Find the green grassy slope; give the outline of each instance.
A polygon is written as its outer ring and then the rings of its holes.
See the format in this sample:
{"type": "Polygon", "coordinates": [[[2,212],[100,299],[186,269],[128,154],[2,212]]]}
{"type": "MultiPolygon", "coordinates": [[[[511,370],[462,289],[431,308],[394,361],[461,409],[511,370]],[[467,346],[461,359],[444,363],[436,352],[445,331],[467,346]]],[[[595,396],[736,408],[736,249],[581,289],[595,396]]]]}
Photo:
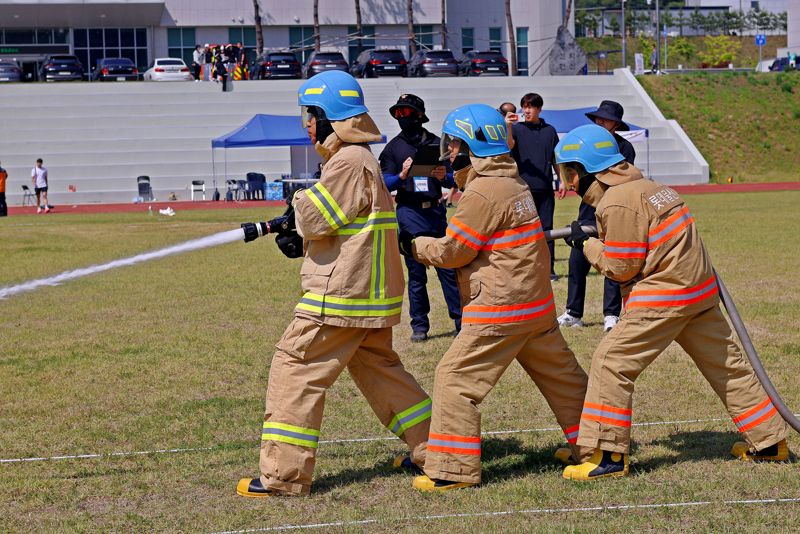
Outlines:
{"type": "Polygon", "coordinates": [[[736,182],[796,181],[800,179],[800,73],[707,73],[658,76],[639,76],[639,80],[667,118],[677,120],[709,163],[712,182],[725,182],[729,176],[736,182]]]}

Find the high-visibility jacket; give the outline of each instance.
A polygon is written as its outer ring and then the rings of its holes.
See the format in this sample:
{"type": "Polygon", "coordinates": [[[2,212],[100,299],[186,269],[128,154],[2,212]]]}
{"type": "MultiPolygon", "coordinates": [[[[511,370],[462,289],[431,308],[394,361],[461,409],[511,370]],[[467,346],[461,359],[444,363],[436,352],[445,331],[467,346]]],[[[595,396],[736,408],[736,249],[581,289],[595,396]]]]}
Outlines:
{"type": "Polygon", "coordinates": [[[301,270],[303,295],[295,310],[296,315],[315,317],[324,323],[338,326],[380,328],[392,326],[399,323],[404,289],[404,282],[398,245],[397,227],[392,198],[384,183],[378,162],[365,142],[381,139],[380,133],[368,115],[364,114],[346,120],[333,122],[334,131],[318,149],[326,160],[318,183],[294,197],[298,233],[304,237],[306,250],[301,270]]]}
{"type": "Polygon", "coordinates": [[[691,213],[682,198],[672,189],[660,183],[644,179],[638,168],[623,162],[598,175],[599,182],[610,184],[597,205],[596,216],[599,239],[591,238],[584,244],[584,253],[588,261],[602,274],[623,284],[622,291],[626,314],[631,316],[656,317],[690,315],[719,304],[718,289],[709,256],[699,236],[691,213]]]}
{"type": "Polygon", "coordinates": [[[6,183],[8,175],[6,170],[1,167],[0,168],[0,193],[5,193],[6,191],[6,183]]]}
{"type": "Polygon", "coordinates": [[[462,301],[462,330],[474,335],[509,335],[549,328],[555,323],[555,311],[552,289],[549,279],[550,261],[542,227],[529,188],[519,176],[515,162],[508,154],[486,158],[472,158],[472,165],[456,212],[449,222],[446,235],[442,238],[416,237],[414,245],[416,259],[427,265],[456,269],[462,301]]]}

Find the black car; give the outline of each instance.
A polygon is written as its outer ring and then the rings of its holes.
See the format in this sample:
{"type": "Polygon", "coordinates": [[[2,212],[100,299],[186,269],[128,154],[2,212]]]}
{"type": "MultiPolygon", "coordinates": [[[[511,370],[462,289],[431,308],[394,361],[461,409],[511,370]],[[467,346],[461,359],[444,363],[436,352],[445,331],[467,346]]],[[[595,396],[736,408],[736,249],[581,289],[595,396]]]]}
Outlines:
{"type": "Polygon", "coordinates": [[[508,63],[501,53],[493,51],[470,51],[463,56],[459,64],[459,74],[463,76],[495,75],[504,76],[508,76],[508,63]]]}
{"type": "Polygon", "coordinates": [[[393,49],[370,49],[362,52],[357,58],[351,67],[350,72],[354,77],[371,78],[387,75],[397,75],[405,77],[406,73],[407,62],[401,50],[393,49]]]}
{"type": "Polygon", "coordinates": [[[458,76],[458,63],[453,54],[450,50],[420,50],[411,58],[408,64],[408,76],[412,77],[421,76],[458,76]]]}
{"type": "Polygon", "coordinates": [[[303,78],[309,78],[324,71],[335,70],[339,70],[344,72],[348,72],[348,65],[343,55],[339,52],[318,52],[314,51],[308,58],[303,68],[303,78]]]}
{"type": "Polygon", "coordinates": [[[15,61],[10,60],[0,59],[0,82],[20,82],[22,79],[22,71],[15,61]]]}
{"type": "Polygon", "coordinates": [[[138,70],[132,61],[127,58],[104,58],[98,60],[97,65],[92,74],[92,79],[98,81],[133,81],[138,80],[139,76],[138,70]]]}
{"type": "Polygon", "coordinates": [[[47,55],[39,71],[39,81],[79,81],[83,79],[84,71],[83,67],[78,58],[73,55],[47,55]]]}
{"type": "Polygon", "coordinates": [[[788,57],[784,57],[782,58],[778,58],[769,66],[769,70],[774,72],[779,71],[784,71],[789,69],[790,65],[790,61],[788,57]]]}
{"type": "Polygon", "coordinates": [[[260,79],[289,78],[301,78],[301,66],[294,54],[286,52],[280,53],[268,53],[261,62],[260,79]]]}

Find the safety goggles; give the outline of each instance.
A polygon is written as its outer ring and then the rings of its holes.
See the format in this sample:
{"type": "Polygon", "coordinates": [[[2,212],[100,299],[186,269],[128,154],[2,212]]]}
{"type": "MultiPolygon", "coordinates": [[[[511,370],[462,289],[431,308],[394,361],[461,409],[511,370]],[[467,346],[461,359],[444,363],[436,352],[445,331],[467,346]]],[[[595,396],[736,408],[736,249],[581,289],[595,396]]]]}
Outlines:
{"type": "Polygon", "coordinates": [[[413,116],[417,112],[413,108],[401,106],[394,109],[393,116],[395,119],[406,118],[413,116]]]}

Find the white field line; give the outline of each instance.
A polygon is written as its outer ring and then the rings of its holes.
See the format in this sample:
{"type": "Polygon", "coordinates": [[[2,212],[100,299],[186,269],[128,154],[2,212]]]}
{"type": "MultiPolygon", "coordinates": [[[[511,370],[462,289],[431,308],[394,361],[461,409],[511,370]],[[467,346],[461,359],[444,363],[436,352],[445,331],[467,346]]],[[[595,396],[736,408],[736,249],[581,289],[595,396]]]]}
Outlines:
{"type": "Polygon", "coordinates": [[[241,534],[265,532],[295,530],[318,529],[334,527],[345,527],[384,523],[412,523],[445,519],[492,517],[516,515],[557,514],[588,512],[630,511],[670,508],[701,507],[719,505],[756,505],[794,503],[800,502],[800,498],[776,498],[769,499],[728,500],[720,501],[699,501],[664,503],[607,505],[567,508],[549,508],[510,510],[506,511],[463,513],[411,516],[382,519],[370,519],[309,524],[286,525],[217,532],[213,534],[241,534]]]}
{"type": "MultiPolygon", "coordinates": [[[[207,451],[214,450],[216,446],[193,448],[174,448],[143,451],[125,451],[106,453],[93,453],[70,455],[12,458],[0,459],[0,464],[21,463],[27,462],[105,458],[148,455],[155,454],[166,454],[207,451]]],[[[724,421],[729,418],[711,418],[707,419],[696,419],[635,423],[631,426],[653,426],[702,423],[724,421]]],[[[562,431],[561,427],[545,427],[532,429],[515,429],[483,432],[482,435],[486,436],[556,431],[562,431]]],[[[337,444],[371,442],[398,440],[393,436],[388,437],[376,437],[322,440],[318,444],[337,444]]]]}

